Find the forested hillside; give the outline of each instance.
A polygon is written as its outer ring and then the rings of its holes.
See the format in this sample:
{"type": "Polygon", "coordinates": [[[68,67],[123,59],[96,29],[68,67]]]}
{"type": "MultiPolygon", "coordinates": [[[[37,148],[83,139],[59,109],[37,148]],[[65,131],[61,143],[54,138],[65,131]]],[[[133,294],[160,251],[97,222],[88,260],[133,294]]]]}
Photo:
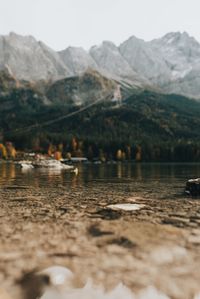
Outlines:
{"type": "Polygon", "coordinates": [[[29,86],[18,87],[13,86],[0,94],[0,116],[1,142],[13,141],[17,149],[28,150],[38,150],[46,153],[50,145],[51,146],[62,148],[63,154],[69,152],[73,155],[86,156],[92,159],[99,157],[104,160],[109,159],[134,159],[146,161],[200,161],[200,103],[181,96],[173,95],[164,95],[149,91],[145,91],[129,96],[119,107],[113,101],[103,101],[75,115],[57,122],[47,125],[46,122],[79,110],[83,106],[71,105],[62,105],[62,101],[54,101],[52,96],[50,101],[46,95],[29,86]]]}

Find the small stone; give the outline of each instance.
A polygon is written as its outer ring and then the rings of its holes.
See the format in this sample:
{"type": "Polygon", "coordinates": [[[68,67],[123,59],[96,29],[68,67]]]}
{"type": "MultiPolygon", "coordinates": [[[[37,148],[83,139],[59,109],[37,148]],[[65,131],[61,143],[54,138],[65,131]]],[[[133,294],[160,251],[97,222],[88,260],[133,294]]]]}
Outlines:
{"type": "Polygon", "coordinates": [[[130,211],[134,211],[139,210],[145,207],[145,205],[143,204],[134,204],[127,203],[123,204],[118,204],[108,205],[107,208],[109,208],[113,210],[119,210],[130,211]]]}

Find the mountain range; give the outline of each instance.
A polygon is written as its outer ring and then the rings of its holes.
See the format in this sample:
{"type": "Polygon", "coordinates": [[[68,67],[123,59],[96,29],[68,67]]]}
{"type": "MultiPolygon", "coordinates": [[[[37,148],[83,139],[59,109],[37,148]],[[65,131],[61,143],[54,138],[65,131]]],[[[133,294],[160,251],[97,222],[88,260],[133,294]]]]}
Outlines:
{"type": "Polygon", "coordinates": [[[111,42],[103,42],[101,46],[93,46],[88,53],[80,48],[70,48],[57,53],[32,37],[21,37],[13,33],[8,36],[0,38],[0,70],[0,143],[13,142],[17,149],[46,152],[51,144],[56,149],[59,144],[63,144],[63,153],[69,152],[75,156],[85,156],[91,159],[102,158],[102,160],[115,158],[119,149],[123,152],[123,157],[134,160],[138,151],[142,154],[142,161],[200,161],[200,139],[199,126],[200,102],[177,93],[182,93],[200,99],[199,94],[198,58],[199,44],[185,33],[170,34],[161,39],[150,42],[145,42],[134,37],[117,47],[111,42]],[[112,100],[118,89],[120,83],[123,102],[117,102],[112,100]],[[78,145],[75,153],[72,144],[74,139],[78,145]]]}
{"type": "Polygon", "coordinates": [[[6,70],[15,80],[37,82],[42,80],[54,83],[59,80],[76,77],[81,75],[89,70],[94,71],[98,73],[109,80],[117,82],[120,84],[125,84],[134,89],[150,89],[158,92],[170,94],[178,94],[193,98],[200,99],[200,46],[199,42],[185,32],[173,32],[165,35],[164,37],[147,42],[134,36],[125,41],[118,47],[113,43],[109,41],[104,41],[101,45],[92,47],[89,51],[76,47],[69,47],[62,51],[56,52],[42,42],[38,41],[33,36],[21,36],[15,33],[11,33],[6,36],[0,36],[0,70],[6,70]]]}

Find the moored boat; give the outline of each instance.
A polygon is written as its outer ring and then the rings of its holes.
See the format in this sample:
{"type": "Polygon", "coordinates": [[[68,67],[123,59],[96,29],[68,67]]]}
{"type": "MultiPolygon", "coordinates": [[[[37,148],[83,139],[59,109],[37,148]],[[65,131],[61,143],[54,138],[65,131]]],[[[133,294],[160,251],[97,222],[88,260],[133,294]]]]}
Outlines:
{"type": "Polygon", "coordinates": [[[65,169],[69,170],[74,169],[74,166],[65,164],[64,165],[61,161],[53,159],[38,159],[40,160],[36,160],[32,162],[32,165],[37,168],[46,168],[61,169],[65,169]]]}

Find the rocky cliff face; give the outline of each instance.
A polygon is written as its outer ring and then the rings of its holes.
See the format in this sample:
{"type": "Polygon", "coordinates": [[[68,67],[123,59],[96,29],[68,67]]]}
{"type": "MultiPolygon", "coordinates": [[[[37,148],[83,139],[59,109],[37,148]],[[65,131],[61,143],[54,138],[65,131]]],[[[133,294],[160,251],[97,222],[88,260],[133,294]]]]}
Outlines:
{"type": "Polygon", "coordinates": [[[133,36],[123,43],[118,47],[110,41],[105,41],[99,46],[92,47],[88,52],[81,48],[71,47],[59,52],[55,52],[43,43],[37,41],[31,36],[22,36],[12,33],[7,36],[0,36],[0,70],[8,68],[16,79],[32,81],[45,80],[51,80],[55,81],[61,79],[80,75],[89,70],[93,70],[97,71],[107,78],[112,79],[135,88],[152,88],[157,89],[166,93],[176,93],[200,99],[200,44],[186,33],[175,32],[166,34],[164,37],[147,42],[133,36]]]}
{"type": "Polygon", "coordinates": [[[19,79],[31,80],[50,79],[59,79],[68,76],[70,73],[67,68],[60,59],[59,55],[54,51],[48,48],[47,46],[40,42],[37,42],[33,37],[29,36],[21,36],[14,33],[9,34],[11,35],[5,36],[0,38],[0,68],[4,69],[6,65],[10,68],[13,74],[19,79]]]}
{"type": "Polygon", "coordinates": [[[170,33],[166,34],[163,38],[151,41],[149,44],[154,52],[160,54],[162,58],[166,63],[171,72],[171,79],[183,78],[186,74],[190,72],[197,64],[200,66],[200,44],[192,37],[191,37],[185,32],[181,34],[179,31],[174,33],[170,33]]]}
{"type": "Polygon", "coordinates": [[[146,78],[153,84],[158,86],[164,82],[168,81],[170,77],[170,71],[166,62],[163,57],[159,51],[155,51],[150,44],[133,36],[120,45],[119,49],[121,54],[131,67],[135,69],[140,75],[146,78]]]}
{"type": "Polygon", "coordinates": [[[142,78],[129,64],[123,57],[120,53],[118,48],[111,42],[107,41],[105,41],[99,46],[95,46],[90,49],[90,54],[96,62],[99,67],[100,71],[104,73],[107,77],[114,78],[118,80],[122,79],[127,79],[139,86],[142,86],[142,82],[146,83],[144,78],[142,78]]]}
{"type": "Polygon", "coordinates": [[[70,47],[65,50],[59,52],[59,54],[63,62],[67,67],[67,68],[71,70],[72,74],[75,76],[80,74],[88,70],[89,69],[97,70],[99,69],[98,66],[89,53],[82,48],[74,47],[70,47]]]}
{"type": "Polygon", "coordinates": [[[119,48],[122,55],[128,62],[131,67],[135,67],[136,71],[149,79],[149,80],[163,91],[169,93],[176,93],[193,97],[200,98],[199,80],[200,66],[200,45],[194,38],[189,36],[186,32],[182,33],[178,32],[172,32],[159,39],[154,40],[150,42],[146,42],[135,37],[132,37],[119,46],[119,48]]]}
{"type": "Polygon", "coordinates": [[[200,98],[200,44],[192,37],[191,37],[185,32],[181,34],[180,32],[166,34],[162,39],[153,40],[150,44],[153,50],[160,53],[168,66],[170,72],[169,81],[164,82],[160,85],[165,92],[174,93],[200,98]]]}

